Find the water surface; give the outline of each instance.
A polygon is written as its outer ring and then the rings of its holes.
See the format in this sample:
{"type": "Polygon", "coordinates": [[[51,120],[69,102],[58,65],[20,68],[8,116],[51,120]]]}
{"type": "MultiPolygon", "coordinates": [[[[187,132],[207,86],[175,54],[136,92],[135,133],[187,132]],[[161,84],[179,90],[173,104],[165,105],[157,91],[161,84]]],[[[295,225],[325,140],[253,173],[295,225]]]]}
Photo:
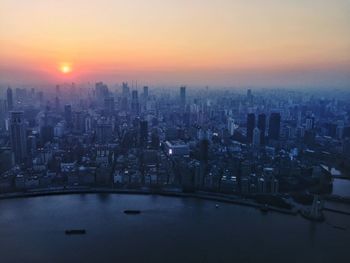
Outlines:
{"type": "Polygon", "coordinates": [[[300,217],[273,213],[264,214],[253,208],[228,204],[220,204],[219,208],[215,208],[215,202],[188,198],[134,195],[109,195],[88,194],[84,195],[68,195],[0,200],[0,262],[149,262],[319,262],[350,262],[349,246],[350,242],[350,217],[330,213],[326,214],[327,219],[325,223],[312,223],[300,217]],[[85,228],[88,234],[79,236],[66,236],[63,231],[74,228],[85,228]],[[144,211],[139,215],[125,215],[123,209],[140,209],[144,211]],[[335,229],[332,225],[347,227],[346,231],[335,229]]]}

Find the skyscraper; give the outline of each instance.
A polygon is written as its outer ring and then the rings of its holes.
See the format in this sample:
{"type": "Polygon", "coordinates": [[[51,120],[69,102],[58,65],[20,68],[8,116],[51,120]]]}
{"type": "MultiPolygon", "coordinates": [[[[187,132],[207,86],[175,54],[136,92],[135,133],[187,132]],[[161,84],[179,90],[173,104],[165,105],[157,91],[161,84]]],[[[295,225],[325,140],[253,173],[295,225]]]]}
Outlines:
{"type": "Polygon", "coordinates": [[[263,113],[258,115],[258,124],[257,126],[260,131],[260,144],[263,145],[265,144],[265,140],[266,124],[266,115],[263,113]]]}
{"type": "Polygon", "coordinates": [[[140,125],[139,140],[140,146],[147,146],[148,138],[148,122],[144,120],[142,120],[141,122],[140,120],[140,125]]]}
{"type": "Polygon", "coordinates": [[[232,136],[234,134],[235,128],[235,122],[233,118],[231,117],[229,117],[227,123],[229,134],[232,136]]]}
{"type": "Polygon", "coordinates": [[[73,132],[77,134],[83,133],[85,128],[85,116],[84,112],[80,111],[75,111],[72,117],[73,117],[72,121],[73,127],[73,132]]]}
{"type": "Polygon", "coordinates": [[[269,139],[276,140],[278,140],[280,136],[280,126],[281,118],[280,113],[271,113],[269,120],[269,139]]]}
{"type": "Polygon", "coordinates": [[[97,82],[95,85],[95,93],[97,101],[102,104],[103,103],[105,98],[109,96],[109,90],[107,85],[102,82],[97,82]]]}
{"type": "Polygon", "coordinates": [[[15,112],[11,112],[10,125],[10,130],[11,144],[12,150],[14,154],[15,160],[16,163],[20,163],[24,161],[27,156],[26,132],[23,116],[23,112],[19,111],[13,111],[15,112]]]}
{"type": "Polygon", "coordinates": [[[112,127],[111,123],[108,122],[107,119],[103,118],[99,119],[96,126],[96,132],[97,142],[103,144],[107,143],[112,137],[112,127]]]}
{"type": "Polygon", "coordinates": [[[147,100],[148,98],[148,93],[149,89],[148,86],[144,86],[143,89],[143,96],[144,100],[147,100]]]}
{"type": "Polygon", "coordinates": [[[130,90],[128,84],[129,83],[123,82],[122,85],[122,93],[123,97],[128,97],[129,95],[130,90]]]}
{"type": "Polygon", "coordinates": [[[13,109],[13,93],[11,88],[9,87],[8,86],[7,93],[7,107],[8,111],[14,110],[13,109]]]}
{"type": "Polygon", "coordinates": [[[113,113],[115,109],[115,104],[114,97],[110,96],[111,97],[106,97],[104,100],[104,105],[105,113],[108,114],[113,114],[113,113]]]}
{"type": "Polygon", "coordinates": [[[72,121],[72,110],[71,105],[67,105],[69,104],[65,105],[64,110],[64,117],[68,127],[71,127],[72,121]]]}
{"type": "Polygon", "coordinates": [[[250,104],[251,103],[253,102],[253,98],[252,91],[253,90],[249,89],[247,91],[247,100],[250,104]]]}
{"type": "Polygon", "coordinates": [[[251,113],[247,115],[247,139],[248,143],[252,143],[253,139],[253,131],[255,127],[255,114],[253,113],[251,113]]]}
{"type": "Polygon", "coordinates": [[[180,87],[180,104],[182,109],[184,109],[186,104],[186,88],[187,87],[184,86],[180,87]]]}
{"type": "Polygon", "coordinates": [[[138,92],[137,90],[133,90],[132,92],[131,105],[131,109],[133,114],[138,115],[139,113],[139,107],[138,92]]]}
{"type": "Polygon", "coordinates": [[[260,132],[259,128],[255,127],[253,131],[253,139],[252,143],[254,147],[259,147],[261,143],[260,139],[261,131],[260,132]]]}
{"type": "Polygon", "coordinates": [[[59,97],[55,97],[55,109],[58,113],[60,110],[60,101],[59,97]]]}
{"type": "Polygon", "coordinates": [[[309,117],[307,118],[306,119],[306,124],[305,126],[306,130],[310,130],[314,129],[315,118],[313,117],[309,117]]]}
{"type": "Polygon", "coordinates": [[[1,100],[0,98],[0,130],[5,128],[5,119],[7,112],[7,104],[6,100],[1,100]]]}

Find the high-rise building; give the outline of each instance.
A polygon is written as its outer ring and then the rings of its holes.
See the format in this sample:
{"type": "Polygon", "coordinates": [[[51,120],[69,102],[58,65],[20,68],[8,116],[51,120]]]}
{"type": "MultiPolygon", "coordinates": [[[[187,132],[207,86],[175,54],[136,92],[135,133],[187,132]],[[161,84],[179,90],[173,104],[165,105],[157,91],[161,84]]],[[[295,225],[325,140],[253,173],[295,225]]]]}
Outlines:
{"type": "Polygon", "coordinates": [[[15,160],[16,163],[20,163],[24,161],[26,159],[27,155],[26,131],[25,124],[23,116],[23,112],[19,111],[13,111],[12,113],[11,111],[10,126],[10,130],[11,144],[12,150],[14,154],[15,160]]]}
{"type": "Polygon", "coordinates": [[[249,89],[247,91],[247,99],[249,103],[252,103],[253,99],[252,91],[253,90],[249,89]]]}
{"type": "Polygon", "coordinates": [[[144,120],[143,120],[141,121],[140,122],[140,127],[139,138],[140,146],[146,146],[148,141],[148,122],[144,120]]]}
{"type": "Polygon", "coordinates": [[[138,115],[139,113],[139,107],[138,92],[137,90],[133,90],[132,92],[131,105],[131,109],[133,114],[138,115]]]}
{"type": "Polygon", "coordinates": [[[227,123],[229,134],[232,136],[234,134],[236,126],[235,127],[235,122],[233,118],[229,117],[228,119],[228,123],[227,123]]]}
{"type": "Polygon", "coordinates": [[[96,98],[98,102],[103,103],[105,98],[109,96],[109,90],[107,85],[102,82],[97,82],[95,85],[95,92],[96,98]]]}
{"type": "Polygon", "coordinates": [[[314,125],[315,119],[314,117],[310,117],[306,118],[306,123],[305,128],[306,130],[310,130],[314,129],[314,125]]]}
{"type": "Polygon", "coordinates": [[[59,97],[55,97],[55,109],[58,113],[60,110],[60,101],[59,97]]]}
{"type": "Polygon", "coordinates": [[[255,114],[253,113],[251,113],[247,115],[247,139],[248,143],[252,143],[253,139],[253,131],[255,127],[255,114]]]}
{"type": "Polygon", "coordinates": [[[160,141],[158,133],[158,131],[159,130],[155,129],[151,132],[151,147],[154,149],[158,149],[160,145],[160,141]]]}
{"type": "Polygon", "coordinates": [[[73,131],[78,134],[81,133],[85,132],[85,116],[84,112],[80,111],[75,111],[73,115],[73,131]]]}
{"type": "Polygon", "coordinates": [[[8,86],[7,93],[7,107],[8,111],[14,110],[13,109],[13,93],[11,88],[9,87],[8,86]]]}
{"type": "Polygon", "coordinates": [[[253,131],[253,138],[252,143],[254,147],[259,147],[261,143],[260,139],[261,133],[259,129],[260,128],[255,127],[253,131]]]}
{"type": "Polygon", "coordinates": [[[103,144],[109,142],[109,141],[112,137],[112,125],[104,118],[103,118],[99,120],[96,127],[96,134],[97,140],[98,142],[103,144]]]}
{"type": "Polygon", "coordinates": [[[64,110],[64,117],[67,124],[67,127],[71,127],[72,121],[72,110],[71,105],[67,105],[69,104],[65,105],[64,110]]]}
{"type": "Polygon", "coordinates": [[[104,100],[104,107],[106,114],[112,114],[114,112],[115,108],[115,104],[114,97],[106,97],[104,100]]]}
{"type": "Polygon", "coordinates": [[[258,115],[258,123],[257,127],[259,128],[260,132],[260,144],[263,145],[265,144],[265,140],[266,126],[266,115],[263,113],[258,115]]]}
{"type": "Polygon", "coordinates": [[[129,87],[127,83],[123,82],[122,85],[122,94],[120,104],[120,108],[125,111],[129,109],[129,99],[130,91],[129,87]]]}
{"type": "Polygon", "coordinates": [[[60,86],[61,85],[56,85],[55,90],[57,98],[58,97],[61,95],[60,86]]]}
{"type": "Polygon", "coordinates": [[[6,100],[1,100],[0,98],[0,130],[3,129],[5,129],[5,120],[7,113],[7,104],[6,100]]]}
{"type": "Polygon", "coordinates": [[[280,136],[280,129],[281,117],[280,113],[271,113],[269,120],[269,139],[276,140],[278,140],[280,136]]]}
{"type": "Polygon", "coordinates": [[[180,87],[180,104],[183,109],[185,108],[186,102],[186,88],[187,87],[184,86],[180,87]]]}
{"type": "Polygon", "coordinates": [[[123,97],[128,97],[129,95],[130,90],[128,84],[129,83],[123,82],[122,85],[122,93],[123,97]]]}
{"type": "Polygon", "coordinates": [[[144,86],[143,89],[143,96],[144,100],[147,100],[148,98],[149,87],[148,86],[144,86]]]}
{"type": "Polygon", "coordinates": [[[50,125],[45,125],[40,128],[40,134],[42,143],[44,143],[52,141],[54,136],[54,127],[50,125]]]}

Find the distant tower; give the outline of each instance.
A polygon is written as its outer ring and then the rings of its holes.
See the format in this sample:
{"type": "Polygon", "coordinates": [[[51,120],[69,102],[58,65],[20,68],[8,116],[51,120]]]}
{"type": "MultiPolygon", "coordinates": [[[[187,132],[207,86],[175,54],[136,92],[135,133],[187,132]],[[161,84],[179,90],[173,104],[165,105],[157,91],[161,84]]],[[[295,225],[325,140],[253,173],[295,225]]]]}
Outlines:
{"type": "Polygon", "coordinates": [[[184,86],[180,87],[180,104],[182,109],[184,109],[186,104],[186,88],[187,87],[184,86]]]}
{"type": "Polygon", "coordinates": [[[247,92],[247,96],[249,99],[252,95],[252,93],[251,89],[248,89],[247,92]]]}
{"type": "Polygon", "coordinates": [[[144,86],[143,89],[143,96],[144,100],[147,100],[148,98],[149,89],[148,86],[144,86]]]}
{"type": "Polygon", "coordinates": [[[123,82],[122,85],[122,92],[121,105],[121,109],[126,111],[127,109],[128,111],[129,105],[129,100],[130,90],[128,84],[125,82],[123,82]]]}
{"type": "Polygon", "coordinates": [[[247,139],[248,143],[252,143],[253,139],[253,132],[255,125],[255,114],[253,113],[251,113],[247,115],[247,139]]]}
{"type": "Polygon", "coordinates": [[[253,99],[253,97],[251,89],[248,89],[247,92],[247,99],[249,103],[252,103],[253,99]]]}
{"type": "Polygon", "coordinates": [[[280,134],[280,128],[281,118],[280,113],[271,113],[269,121],[269,139],[275,140],[279,140],[280,134]]]}
{"type": "Polygon", "coordinates": [[[58,85],[57,84],[55,88],[56,94],[56,95],[58,98],[61,94],[60,90],[60,86],[58,85]]]}
{"type": "Polygon", "coordinates": [[[123,82],[122,85],[122,94],[124,97],[128,97],[129,95],[130,90],[128,84],[129,83],[123,82]]]}
{"type": "Polygon", "coordinates": [[[7,107],[8,111],[14,110],[13,109],[13,93],[11,88],[9,87],[8,86],[7,93],[7,107]]]}
{"type": "Polygon", "coordinates": [[[56,96],[55,99],[55,109],[56,111],[60,111],[60,101],[59,97],[56,96]]]}
{"type": "Polygon", "coordinates": [[[23,116],[23,112],[19,111],[13,111],[15,112],[11,112],[10,125],[10,130],[11,144],[12,150],[14,154],[15,160],[16,163],[20,163],[24,161],[27,156],[26,132],[23,116]]]}
{"type": "Polygon", "coordinates": [[[104,108],[106,113],[108,114],[112,114],[114,112],[115,108],[115,102],[114,97],[106,97],[104,100],[104,108]]]}
{"type": "Polygon", "coordinates": [[[262,113],[258,115],[258,123],[257,127],[259,128],[260,132],[260,144],[263,145],[265,144],[265,140],[266,124],[266,115],[262,113]]]}
{"type": "Polygon", "coordinates": [[[75,111],[73,115],[72,114],[73,119],[72,120],[73,128],[73,132],[80,134],[84,132],[85,126],[85,117],[83,112],[81,111],[75,111]]]}
{"type": "Polygon", "coordinates": [[[260,139],[261,137],[261,133],[259,129],[260,128],[255,127],[257,128],[254,128],[253,133],[253,138],[252,143],[254,147],[259,147],[261,143],[260,139]]]}
{"type": "Polygon", "coordinates": [[[69,104],[65,105],[64,110],[64,117],[68,127],[71,127],[72,121],[72,110],[71,105],[67,105],[69,104]]]}
{"type": "Polygon", "coordinates": [[[137,90],[133,90],[132,92],[131,105],[131,109],[133,114],[138,115],[139,113],[139,107],[138,92],[137,90]]]}

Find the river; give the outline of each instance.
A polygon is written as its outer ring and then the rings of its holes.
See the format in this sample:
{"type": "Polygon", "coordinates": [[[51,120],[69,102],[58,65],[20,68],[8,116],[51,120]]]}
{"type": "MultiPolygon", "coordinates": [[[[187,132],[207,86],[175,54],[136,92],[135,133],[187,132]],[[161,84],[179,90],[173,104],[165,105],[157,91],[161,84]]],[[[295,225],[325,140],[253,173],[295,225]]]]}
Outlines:
{"type": "Polygon", "coordinates": [[[124,262],[178,262],[336,262],[350,262],[349,246],[350,242],[350,217],[326,212],[326,222],[322,223],[309,222],[301,217],[270,212],[265,214],[254,208],[221,203],[217,209],[215,202],[190,198],[118,194],[80,194],[11,199],[0,200],[0,258],[2,263],[31,262],[124,262]],[[74,236],[65,236],[64,230],[84,227],[87,231],[86,235],[74,236]],[[127,215],[122,212],[126,209],[139,209],[143,212],[138,215],[127,215]],[[332,225],[343,226],[346,230],[335,229],[332,225]]]}

